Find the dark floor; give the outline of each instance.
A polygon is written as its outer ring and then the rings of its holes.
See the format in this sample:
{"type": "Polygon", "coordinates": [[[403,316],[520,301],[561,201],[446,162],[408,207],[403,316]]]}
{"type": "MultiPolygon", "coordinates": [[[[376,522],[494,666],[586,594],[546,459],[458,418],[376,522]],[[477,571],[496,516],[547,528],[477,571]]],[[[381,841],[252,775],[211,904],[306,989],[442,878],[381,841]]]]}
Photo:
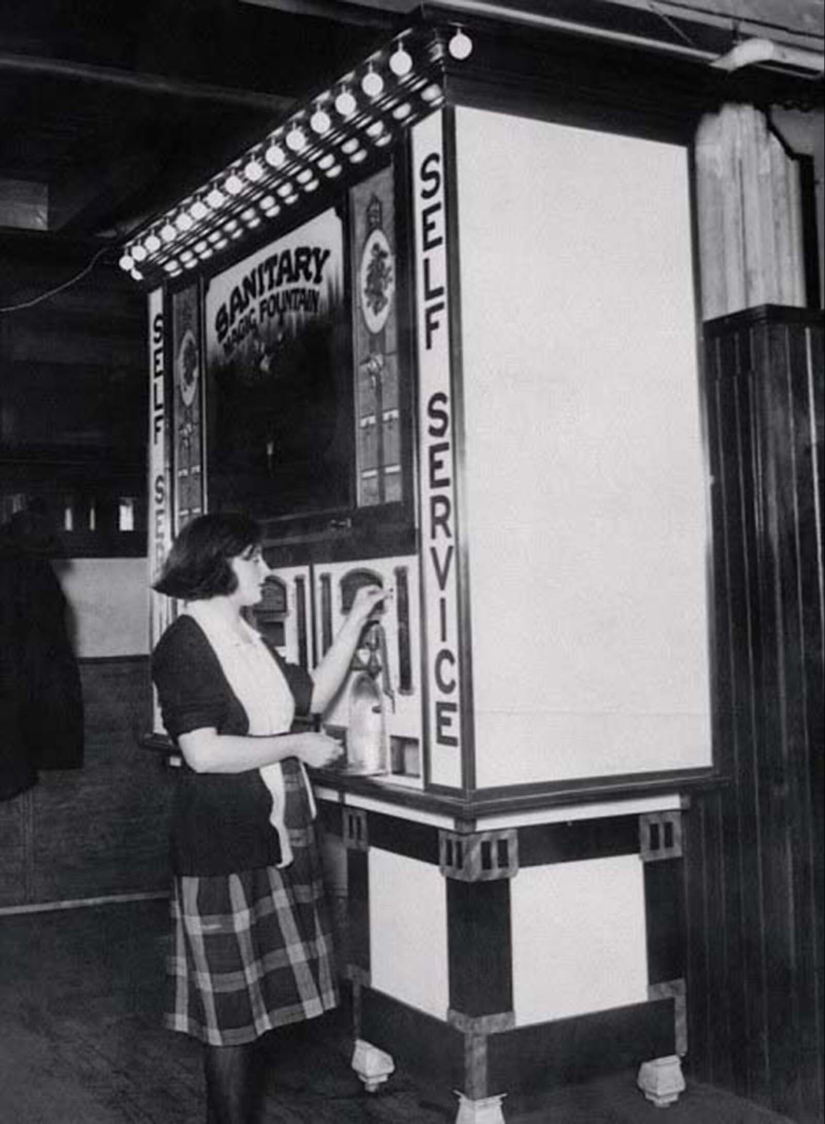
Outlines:
{"type": "MultiPolygon", "coordinates": [[[[162,1029],[163,963],[166,947],[167,903],[155,901],[0,917],[0,1124],[203,1124],[200,1058],[197,1043],[162,1029]]],[[[448,1090],[428,1090],[403,1072],[403,1058],[396,1057],[399,1070],[379,1093],[366,1095],[349,1067],[352,1045],[348,1016],[344,1012],[273,1035],[262,1124],[451,1124],[457,1113],[448,1090]]],[[[648,1104],[636,1088],[634,1073],[623,1073],[593,1084],[560,1090],[526,1112],[505,1108],[507,1124],[788,1124],[786,1120],[722,1092],[691,1082],[678,1103],[663,1111],[648,1104]]]]}

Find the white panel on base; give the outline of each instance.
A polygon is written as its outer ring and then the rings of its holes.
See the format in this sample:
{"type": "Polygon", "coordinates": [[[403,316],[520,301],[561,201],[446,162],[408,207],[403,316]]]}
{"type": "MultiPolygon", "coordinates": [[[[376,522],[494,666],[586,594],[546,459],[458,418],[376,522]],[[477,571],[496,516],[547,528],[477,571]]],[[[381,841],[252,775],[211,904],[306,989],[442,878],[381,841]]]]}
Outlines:
{"type": "Polygon", "coordinates": [[[517,1026],[570,1017],[646,1001],[648,984],[643,865],[636,854],[521,869],[511,884],[514,1010],[517,1026]]]}
{"type": "Polygon", "coordinates": [[[442,1020],[446,1019],[449,1002],[447,951],[446,882],[437,867],[372,847],[369,851],[369,885],[371,964],[371,987],[442,1020]]]}

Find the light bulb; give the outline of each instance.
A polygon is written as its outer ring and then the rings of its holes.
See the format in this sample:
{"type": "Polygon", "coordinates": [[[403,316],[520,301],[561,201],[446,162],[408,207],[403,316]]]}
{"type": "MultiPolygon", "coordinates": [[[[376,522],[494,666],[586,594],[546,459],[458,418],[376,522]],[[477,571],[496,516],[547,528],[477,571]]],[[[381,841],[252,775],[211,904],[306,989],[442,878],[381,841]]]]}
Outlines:
{"type": "Polygon", "coordinates": [[[264,176],[264,170],[260,163],[256,160],[250,160],[246,165],[244,169],[244,174],[249,181],[254,183],[259,181],[264,176]]]}
{"type": "Polygon", "coordinates": [[[135,262],[141,262],[145,260],[147,256],[147,252],[144,246],[140,244],[135,244],[131,250],[131,255],[135,262]]]}
{"type": "Polygon", "coordinates": [[[330,128],[332,123],[328,113],[320,106],[318,106],[310,119],[310,124],[312,128],[317,134],[322,135],[326,133],[330,128]]]}
{"type": "Polygon", "coordinates": [[[161,246],[161,241],[155,234],[151,234],[146,238],[145,243],[146,249],[151,253],[156,252],[161,246]]]}
{"type": "Polygon", "coordinates": [[[350,90],[345,88],[337,96],[335,100],[335,107],[337,111],[342,117],[347,118],[351,116],[355,111],[357,107],[357,103],[355,98],[350,90]]]}
{"type": "Polygon", "coordinates": [[[448,45],[449,52],[456,60],[464,60],[471,54],[473,47],[472,40],[465,34],[461,28],[457,28],[448,45]]]}
{"type": "Polygon", "coordinates": [[[199,221],[207,217],[209,210],[205,203],[201,200],[196,200],[190,208],[190,214],[194,220],[199,221]]]}
{"type": "Polygon", "coordinates": [[[371,65],[361,82],[361,88],[366,95],[371,98],[375,98],[379,96],[384,88],[384,81],[380,74],[373,70],[371,65]]]}
{"type": "Polygon", "coordinates": [[[188,231],[193,225],[193,221],[190,215],[184,211],[177,216],[175,223],[179,231],[184,232],[188,231]]]}
{"type": "Polygon", "coordinates": [[[306,137],[302,129],[296,126],[287,134],[286,141],[287,146],[294,152],[301,152],[306,146],[307,142],[306,137]]]}
{"type": "Polygon", "coordinates": [[[232,195],[237,195],[243,190],[243,183],[237,175],[233,173],[227,179],[225,183],[225,187],[228,193],[232,195]]]}
{"type": "Polygon", "coordinates": [[[207,195],[206,200],[210,207],[217,210],[223,203],[225,198],[222,192],[218,188],[213,188],[207,195]]]}
{"type": "Polygon", "coordinates": [[[168,221],[161,229],[161,237],[164,242],[169,243],[173,241],[177,235],[175,228],[168,221]]]}
{"type": "Polygon", "coordinates": [[[277,143],[273,143],[267,149],[265,153],[265,160],[272,168],[279,168],[286,162],[286,156],[282,148],[277,143]]]}
{"type": "Polygon", "coordinates": [[[138,270],[137,268],[133,268],[130,274],[134,281],[143,281],[144,277],[143,273],[138,270]]]}
{"type": "Polygon", "coordinates": [[[134,260],[127,252],[119,259],[119,267],[128,272],[132,270],[134,266],[134,260]]]}
{"type": "Polygon", "coordinates": [[[411,71],[413,65],[413,61],[411,56],[399,42],[398,47],[390,58],[389,63],[390,68],[397,77],[403,77],[411,71]]]}

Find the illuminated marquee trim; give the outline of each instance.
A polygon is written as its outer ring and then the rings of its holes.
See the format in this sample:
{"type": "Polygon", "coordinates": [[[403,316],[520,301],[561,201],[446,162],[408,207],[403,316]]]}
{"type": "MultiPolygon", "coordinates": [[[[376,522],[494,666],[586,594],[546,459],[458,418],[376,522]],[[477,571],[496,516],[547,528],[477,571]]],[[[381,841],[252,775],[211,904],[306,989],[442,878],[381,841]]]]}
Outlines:
{"type": "Polygon", "coordinates": [[[136,281],[156,284],[165,276],[174,278],[236,248],[238,243],[262,225],[286,216],[294,205],[337,177],[353,173],[371,155],[397,140],[400,133],[444,104],[444,67],[447,51],[456,59],[467,57],[453,47],[468,37],[450,27],[407,29],[330,87],[311,96],[279,126],[197,190],[139,229],[124,247],[119,265],[136,281]],[[453,36],[447,44],[445,31],[453,36]]]}
{"type": "Polygon", "coordinates": [[[426,725],[430,755],[430,783],[454,787],[461,786],[461,693],[459,655],[455,479],[453,412],[451,385],[449,304],[443,113],[435,113],[412,128],[412,142],[417,310],[416,322],[419,362],[419,415],[421,419],[421,455],[419,461],[421,517],[421,554],[426,644],[427,711],[426,725]]]}

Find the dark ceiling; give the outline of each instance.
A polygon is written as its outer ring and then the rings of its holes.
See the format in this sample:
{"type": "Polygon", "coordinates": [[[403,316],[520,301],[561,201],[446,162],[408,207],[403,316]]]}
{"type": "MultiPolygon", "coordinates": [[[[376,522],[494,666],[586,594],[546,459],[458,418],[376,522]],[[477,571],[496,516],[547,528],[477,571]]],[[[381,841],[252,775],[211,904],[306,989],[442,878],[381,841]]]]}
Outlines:
{"type": "MultiPolygon", "coordinates": [[[[261,136],[292,102],[342,71],[385,35],[392,18],[367,9],[347,9],[347,20],[284,11],[240,0],[143,0],[139,3],[114,3],[110,0],[13,0],[0,5],[0,186],[29,202],[47,187],[48,232],[74,240],[115,239],[128,233],[144,216],[169,203],[261,136]]],[[[336,5],[304,4],[301,11],[336,11],[336,5]]]]}
{"type": "MultiPolygon", "coordinates": [[[[136,225],[200,183],[267,132],[293,103],[340,75],[377,45],[420,4],[417,0],[99,0],[0,0],[0,228],[24,227],[33,213],[50,239],[121,243],[136,225]]],[[[697,44],[710,34],[718,50],[726,50],[734,35],[729,21],[682,23],[636,0],[500,0],[489,6],[500,12],[517,7],[570,19],[584,17],[609,27],[624,19],[627,31],[697,44]]],[[[730,0],[687,0],[676,10],[727,8],[730,0]]],[[[760,0],[760,10],[780,11],[788,0],[760,0]]],[[[815,0],[795,0],[804,15],[815,0]]]]}

